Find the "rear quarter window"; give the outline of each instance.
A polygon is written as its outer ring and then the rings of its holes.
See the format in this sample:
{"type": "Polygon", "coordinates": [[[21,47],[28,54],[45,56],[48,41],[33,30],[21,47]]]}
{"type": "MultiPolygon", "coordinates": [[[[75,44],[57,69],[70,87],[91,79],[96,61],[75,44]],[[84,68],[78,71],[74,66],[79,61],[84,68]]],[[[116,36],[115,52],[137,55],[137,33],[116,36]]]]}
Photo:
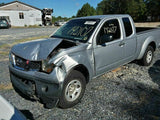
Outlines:
{"type": "Polygon", "coordinates": [[[123,23],[124,25],[126,36],[127,37],[129,37],[133,32],[131,23],[129,19],[130,18],[125,17],[127,18],[122,18],[123,23]]]}

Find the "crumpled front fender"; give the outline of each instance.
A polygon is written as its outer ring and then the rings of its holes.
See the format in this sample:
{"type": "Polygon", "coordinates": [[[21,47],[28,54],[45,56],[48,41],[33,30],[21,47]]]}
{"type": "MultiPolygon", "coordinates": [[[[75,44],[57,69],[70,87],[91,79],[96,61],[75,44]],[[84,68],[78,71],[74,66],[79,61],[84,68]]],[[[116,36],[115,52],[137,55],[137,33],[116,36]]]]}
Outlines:
{"type": "Polygon", "coordinates": [[[57,68],[58,70],[59,68],[59,71],[57,75],[59,75],[59,80],[61,82],[62,82],[66,79],[65,78],[70,71],[75,67],[79,65],[83,65],[88,70],[89,76],[89,81],[92,78],[94,71],[93,72],[94,68],[94,63],[91,62],[91,56],[87,55],[80,54],[76,55],[78,54],[70,56],[69,55],[65,55],[53,61],[52,60],[48,62],[52,62],[57,68]],[[63,78],[61,77],[60,76],[62,76],[63,74],[63,78]]]}

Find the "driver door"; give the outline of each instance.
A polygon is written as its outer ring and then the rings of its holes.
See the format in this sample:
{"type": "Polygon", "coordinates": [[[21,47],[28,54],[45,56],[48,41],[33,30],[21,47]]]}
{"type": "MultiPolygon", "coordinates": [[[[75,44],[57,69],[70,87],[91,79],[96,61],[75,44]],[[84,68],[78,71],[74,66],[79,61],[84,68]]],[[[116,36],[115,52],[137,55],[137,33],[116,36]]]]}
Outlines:
{"type": "Polygon", "coordinates": [[[112,20],[107,20],[102,26],[96,38],[96,45],[94,51],[95,60],[95,64],[96,74],[98,75],[103,73],[109,70],[113,69],[117,67],[123,63],[124,56],[125,56],[124,52],[124,48],[125,44],[121,36],[122,36],[122,31],[121,33],[120,25],[118,19],[110,19],[112,20]],[[111,36],[112,38],[113,39],[109,41],[105,40],[107,41],[103,44],[100,43],[101,39],[103,35],[111,36]]]}

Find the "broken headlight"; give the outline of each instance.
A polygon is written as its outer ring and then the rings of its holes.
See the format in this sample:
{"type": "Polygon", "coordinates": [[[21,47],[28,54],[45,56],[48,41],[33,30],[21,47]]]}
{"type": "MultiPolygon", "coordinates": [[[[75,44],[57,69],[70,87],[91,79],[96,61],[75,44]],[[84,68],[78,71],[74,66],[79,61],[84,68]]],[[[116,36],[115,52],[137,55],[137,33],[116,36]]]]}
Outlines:
{"type": "Polygon", "coordinates": [[[53,69],[55,66],[53,63],[49,63],[49,60],[43,60],[42,63],[41,69],[42,71],[47,73],[51,73],[53,69]]]}

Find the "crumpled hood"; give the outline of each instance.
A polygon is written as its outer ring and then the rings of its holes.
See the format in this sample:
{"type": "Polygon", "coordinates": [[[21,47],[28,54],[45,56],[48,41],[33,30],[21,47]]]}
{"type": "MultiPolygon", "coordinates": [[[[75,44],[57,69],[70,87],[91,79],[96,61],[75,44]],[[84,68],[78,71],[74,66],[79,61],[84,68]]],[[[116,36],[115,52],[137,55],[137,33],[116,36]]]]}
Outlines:
{"type": "Polygon", "coordinates": [[[37,40],[29,42],[18,44],[12,47],[11,52],[18,56],[19,56],[25,59],[35,61],[39,61],[47,58],[50,53],[62,42],[62,39],[56,38],[47,38],[49,39],[45,39],[37,40]]]}

